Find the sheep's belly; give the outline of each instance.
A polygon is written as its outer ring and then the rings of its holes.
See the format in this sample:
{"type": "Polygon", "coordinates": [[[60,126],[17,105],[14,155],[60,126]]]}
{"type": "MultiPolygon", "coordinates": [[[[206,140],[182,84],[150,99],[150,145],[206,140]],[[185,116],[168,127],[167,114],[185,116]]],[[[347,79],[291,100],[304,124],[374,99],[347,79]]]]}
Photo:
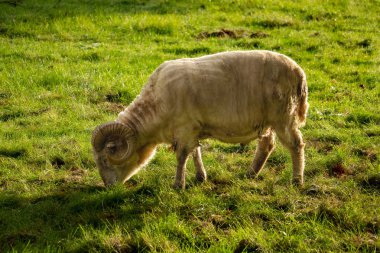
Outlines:
{"type": "Polygon", "coordinates": [[[212,138],[227,143],[234,143],[232,144],[240,143],[244,143],[242,144],[248,143],[253,140],[259,137],[259,131],[255,130],[250,131],[252,132],[237,133],[237,132],[218,130],[214,129],[214,131],[208,131],[208,133],[205,133],[200,137],[205,138],[212,138]]]}

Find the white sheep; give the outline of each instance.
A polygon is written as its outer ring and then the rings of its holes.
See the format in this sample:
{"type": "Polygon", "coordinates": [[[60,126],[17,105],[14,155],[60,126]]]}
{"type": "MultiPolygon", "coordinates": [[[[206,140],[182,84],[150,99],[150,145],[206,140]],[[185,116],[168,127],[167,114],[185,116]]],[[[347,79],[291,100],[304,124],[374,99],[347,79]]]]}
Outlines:
{"type": "Polygon", "coordinates": [[[202,161],[199,139],[212,138],[229,143],[248,143],[254,139],[259,138],[254,160],[246,175],[251,178],[257,176],[274,147],[275,133],[286,148],[290,151],[293,164],[293,182],[299,185],[303,184],[304,159],[304,144],[299,128],[305,123],[308,106],[306,77],[303,70],[289,57],[272,51],[257,50],[253,51],[236,51],[219,53],[202,57],[181,59],[163,62],[154,72],[138,97],[121,113],[115,121],[98,126],[93,133],[92,141],[94,156],[102,178],[106,186],[126,181],[148,162],[155,152],[156,146],[161,143],[172,143],[178,160],[174,188],[185,188],[185,166],[189,154],[193,152],[197,180],[204,181],[207,177],[202,161]]]}

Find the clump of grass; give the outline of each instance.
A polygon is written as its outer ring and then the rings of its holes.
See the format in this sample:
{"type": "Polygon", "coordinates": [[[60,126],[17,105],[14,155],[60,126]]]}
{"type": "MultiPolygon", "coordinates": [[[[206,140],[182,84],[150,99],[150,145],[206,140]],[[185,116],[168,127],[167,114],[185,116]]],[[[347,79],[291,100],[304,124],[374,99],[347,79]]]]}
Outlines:
{"type": "Polygon", "coordinates": [[[196,47],[191,49],[181,48],[163,49],[163,52],[177,55],[181,55],[192,56],[202,54],[207,54],[211,52],[210,48],[206,47],[196,47]]]}
{"type": "Polygon", "coordinates": [[[260,26],[264,28],[270,28],[270,29],[274,28],[289,27],[294,26],[295,23],[293,21],[284,19],[269,19],[265,20],[261,20],[253,23],[256,25],[260,26]]]}
{"type": "Polygon", "coordinates": [[[380,117],[377,115],[376,115],[369,113],[362,113],[358,112],[360,113],[354,113],[349,115],[346,119],[347,122],[351,122],[355,123],[359,125],[367,125],[371,123],[379,124],[380,122],[380,117]]]}
{"type": "Polygon", "coordinates": [[[372,190],[375,191],[380,192],[380,174],[373,174],[375,175],[370,175],[367,177],[361,180],[360,183],[361,187],[368,190],[372,190]]]}
{"type": "Polygon", "coordinates": [[[0,151],[0,156],[13,158],[17,158],[16,159],[26,155],[27,154],[27,150],[23,148],[17,148],[5,149],[1,148],[0,151]]]}

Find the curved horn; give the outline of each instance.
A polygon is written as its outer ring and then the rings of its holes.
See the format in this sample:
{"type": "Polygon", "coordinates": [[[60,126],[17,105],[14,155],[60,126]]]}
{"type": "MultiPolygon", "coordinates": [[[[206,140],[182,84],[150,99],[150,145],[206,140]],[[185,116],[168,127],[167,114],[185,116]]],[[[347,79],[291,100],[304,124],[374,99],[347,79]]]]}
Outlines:
{"type": "Polygon", "coordinates": [[[121,164],[131,156],[132,152],[134,149],[134,142],[132,141],[127,141],[128,147],[126,151],[123,155],[119,156],[107,155],[107,157],[111,163],[115,165],[119,165],[121,164]]]}
{"type": "Polygon", "coordinates": [[[127,138],[132,136],[133,134],[133,130],[128,127],[120,123],[116,122],[109,122],[104,124],[97,127],[93,132],[91,143],[95,150],[95,151],[99,152],[104,148],[106,143],[109,139],[109,137],[114,136],[118,136],[119,138],[123,138],[123,136],[126,140],[127,138]]]}

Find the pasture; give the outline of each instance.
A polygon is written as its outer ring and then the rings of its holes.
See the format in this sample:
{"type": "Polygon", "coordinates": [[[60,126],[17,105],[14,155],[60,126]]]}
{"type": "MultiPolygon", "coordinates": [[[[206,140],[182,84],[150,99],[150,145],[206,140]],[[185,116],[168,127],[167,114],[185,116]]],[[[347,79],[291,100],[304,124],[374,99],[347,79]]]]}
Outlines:
{"type": "Polygon", "coordinates": [[[380,209],[380,67],[380,2],[376,0],[293,1],[209,0],[93,0],[1,0],[0,5],[0,252],[374,252],[379,251],[380,209]],[[197,56],[230,50],[250,50],[255,49],[273,50],[291,56],[305,71],[308,79],[310,107],[306,125],[301,129],[306,143],[305,185],[299,189],[291,185],[292,166],[289,153],[279,142],[257,180],[246,179],[245,174],[253,159],[256,140],[244,148],[211,140],[203,141],[203,158],[209,179],[205,184],[196,183],[194,163],[188,161],[187,190],[179,191],[172,188],[176,163],[175,156],[168,146],[161,146],[152,162],[124,185],[105,190],[93,160],[90,142],[92,130],[101,123],[115,119],[118,113],[136,97],[154,69],[165,60],[197,56]]]}

